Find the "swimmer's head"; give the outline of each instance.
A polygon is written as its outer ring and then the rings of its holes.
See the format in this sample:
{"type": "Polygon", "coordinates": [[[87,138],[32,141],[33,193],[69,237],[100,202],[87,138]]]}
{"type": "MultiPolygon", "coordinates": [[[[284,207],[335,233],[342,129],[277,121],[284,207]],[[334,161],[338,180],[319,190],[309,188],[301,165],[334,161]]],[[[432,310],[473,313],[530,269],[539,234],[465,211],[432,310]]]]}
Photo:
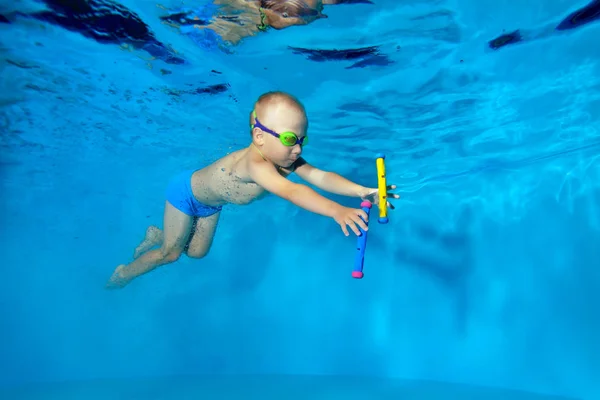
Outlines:
{"type": "Polygon", "coordinates": [[[254,114],[263,127],[277,133],[294,132],[300,141],[307,135],[308,121],[304,107],[298,99],[288,93],[276,91],[266,93],[260,96],[250,114],[250,125],[255,127],[251,130],[252,142],[268,160],[281,167],[288,168],[301,156],[302,146],[298,143],[292,146],[287,146],[281,143],[280,139],[256,125],[254,114]]]}
{"type": "Polygon", "coordinates": [[[327,18],[326,14],[322,14],[323,7],[322,0],[289,0],[285,1],[277,0],[261,0],[261,7],[264,9],[268,25],[275,29],[282,29],[292,25],[307,24],[312,22],[320,18],[327,18]]]}

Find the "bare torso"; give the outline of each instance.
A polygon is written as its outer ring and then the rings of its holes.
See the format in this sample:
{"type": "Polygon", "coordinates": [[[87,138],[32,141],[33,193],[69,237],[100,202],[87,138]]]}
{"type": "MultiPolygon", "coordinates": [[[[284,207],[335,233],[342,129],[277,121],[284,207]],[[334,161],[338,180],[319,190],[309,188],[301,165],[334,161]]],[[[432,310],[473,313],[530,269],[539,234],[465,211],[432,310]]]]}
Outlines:
{"type": "MultiPolygon", "coordinates": [[[[211,206],[221,206],[226,204],[247,205],[254,201],[263,197],[267,194],[263,188],[252,181],[248,171],[248,167],[251,157],[257,157],[253,148],[249,147],[231,153],[209,165],[193,173],[191,182],[193,194],[199,202],[211,206]]],[[[287,177],[292,171],[284,169],[279,169],[280,175],[287,177]]]]}

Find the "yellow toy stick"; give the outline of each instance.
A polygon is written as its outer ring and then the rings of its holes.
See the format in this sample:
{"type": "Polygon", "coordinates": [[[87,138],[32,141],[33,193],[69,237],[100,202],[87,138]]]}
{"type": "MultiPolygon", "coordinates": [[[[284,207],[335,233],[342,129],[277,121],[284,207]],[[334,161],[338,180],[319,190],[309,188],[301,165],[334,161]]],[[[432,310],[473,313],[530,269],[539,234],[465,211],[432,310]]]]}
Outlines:
{"type": "Polygon", "coordinates": [[[383,153],[379,153],[376,158],[376,162],[378,181],[379,208],[379,223],[384,224],[388,223],[387,210],[387,188],[386,179],[385,162],[384,164],[385,156],[383,153]]]}

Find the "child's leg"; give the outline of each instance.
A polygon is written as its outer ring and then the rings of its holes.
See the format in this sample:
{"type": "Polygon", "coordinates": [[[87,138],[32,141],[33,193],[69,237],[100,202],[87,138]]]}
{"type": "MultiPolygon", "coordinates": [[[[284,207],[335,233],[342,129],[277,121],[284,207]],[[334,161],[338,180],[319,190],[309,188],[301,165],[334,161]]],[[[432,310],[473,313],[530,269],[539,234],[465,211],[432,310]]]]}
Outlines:
{"type": "Polygon", "coordinates": [[[176,261],[184,250],[190,235],[194,217],[185,214],[174,207],[167,201],[165,205],[164,220],[164,239],[159,249],[149,251],[145,253],[128,265],[121,265],[116,268],[107,285],[108,288],[114,288],[123,287],[135,278],[150,271],[159,266],[176,261]]]}
{"type": "Polygon", "coordinates": [[[156,226],[151,226],[147,228],[145,236],[142,242],[138,245],[134,251],[133,259],[137,259],[141,255],[153,247],[161,245],[163,241],[164,237],[162,230],[156,226]]]}
{"type": "MultiPolygon", "coordinates": [[[[217,226],[220,212],[204,218],[196,218],[192,227],[193,231],[189,240],[188,246],[186,247],[185,251],[188,256],[194,258],[202,258],[209,252],[217,226]]],[[[151,226],[147,228],[145,238],[135,249],[133,258],[136,259],[141,255],[153,247],[162,245],[164,238],[163,230],[155,226],[151,226]]]]}
{"type": "Polygon", "coordinates": [[[196,258],[202,258],[208,253],[212,244],[219,218],[221,212],[218,212],[207,217],[197,218],[194,232],[192,234],[186,252],[189,257],[196,258]]]}

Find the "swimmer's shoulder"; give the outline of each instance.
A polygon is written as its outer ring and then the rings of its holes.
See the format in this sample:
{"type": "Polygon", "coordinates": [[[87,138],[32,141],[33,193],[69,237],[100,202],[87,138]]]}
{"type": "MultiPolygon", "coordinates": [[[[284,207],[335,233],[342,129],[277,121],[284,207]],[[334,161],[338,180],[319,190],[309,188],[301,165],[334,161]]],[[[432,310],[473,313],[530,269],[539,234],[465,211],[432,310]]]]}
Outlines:
{"type": "Polygon", "coordinates": [[[227,153],[221,157],[215,160],[209,164],[206,164],[195,171],[194,175],[201,176],[208,176],[213,175],[219,172],[225,172],[226,170],[230,170],[233,165],[241,158],[241,152],[244,150],[238,150],[233,152],[227,153]]]}
{"type": "Polygon", "coordinates": [[[230,178],[235,178],[242,181],[246,180],[248,173],[248,166],[251,161],[250,159],[252,155],[248,148],[244,148],[228,153],[205,168],[214,176],[219,176],[226,175],[230,178]]]}

